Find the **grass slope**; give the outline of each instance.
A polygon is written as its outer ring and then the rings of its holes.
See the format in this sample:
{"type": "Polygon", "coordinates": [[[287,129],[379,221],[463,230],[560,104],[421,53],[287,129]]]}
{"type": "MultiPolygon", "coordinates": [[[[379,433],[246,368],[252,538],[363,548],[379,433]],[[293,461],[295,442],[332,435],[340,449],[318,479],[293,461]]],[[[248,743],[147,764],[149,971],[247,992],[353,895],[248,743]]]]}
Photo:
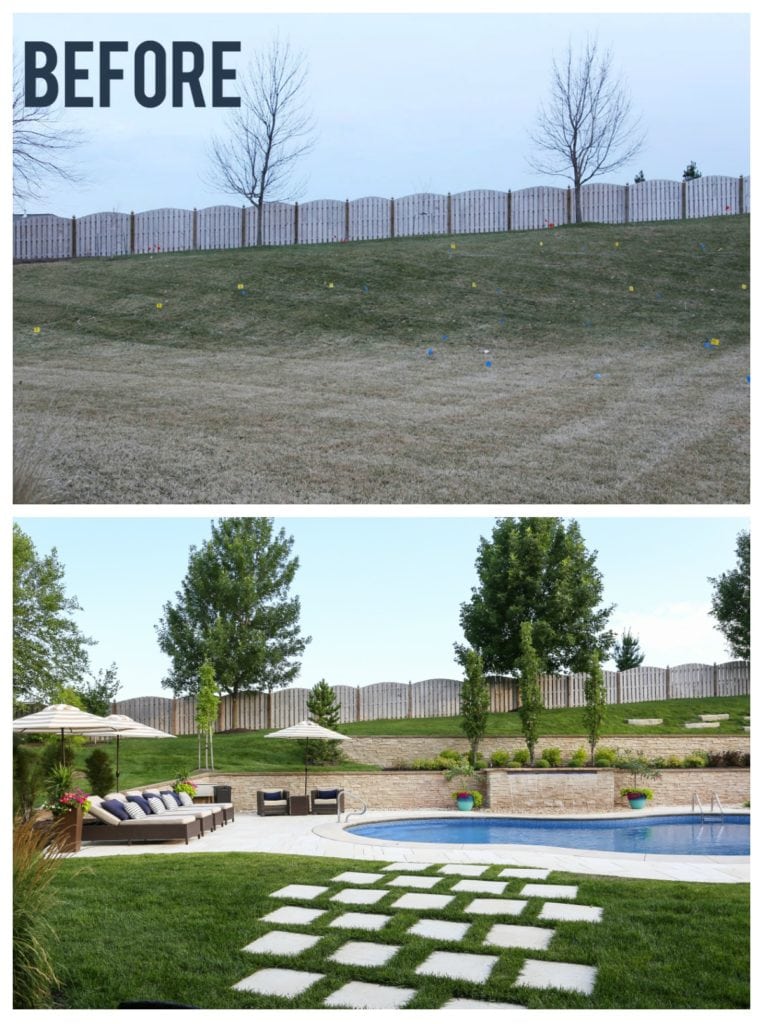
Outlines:
{"type": "MultiPolygon", "coordinates": [[[[62,863],[56,885],[60,899],[52,923],[58,934],[54,961],[64,985],[58,995],[60,1009],[109,1009],[125,999],[167,1000],[207,1008],[320,1008],[327,995],[352,979],[418,990],[410,1009],[434,1009],[454,997],[510,1002],[543,1009],[742,1008],[749,1006],[749,885],[718,885],[638,881],[552,873],[547,881],[579,885],[576,902],[603,907],[601,923],[556,922],[554,937],[547,951],[501,950],[481,945],[495,918],[463,915],[463,908],[475,894],[461,892],[446,908],[433,912],[397,911],[382,933],[330,928],[326,923],[347,909],[329,898],[347,884],[331,880],[338,872],[358,869],[358,861],[241,853],[115,857],[62,863]],[[599,968],[593,996],[518,987],[513,983],[525,958],[586,964],[599,968]],[[435,948],[500,956],[485,985],[417,975],[414,968],[435,948]],[[232,985],[263,967],[286,967],[324,975],[295,1001],[232,991],[232,985]],[[308,903],[329,913],[308,926],[272,926],[258,919],[284,903],[269,894],[292,882],[329,886],[327,891],[308,903]],[[243,952],[243,947],[274,928],[322,936],[312,949],[288,958],[243,952]],[[385,967],[375,968],[350,967],[326,959],[348,941],[374,941],[403,947],[385,967]],[[408,935],[407,930],[420,917],[474,921],[462,943],[435,942],[408,935]]],[[[534,896],[514,923],[535,924],[542,899],[534,896]]],[[[394,889],[372,909],[383,913],[401,892],[394,889]]],[[[516,897],[525,881],[513,879],[504,895],[516,897]]],[[[500,868],[493,865],[482,877],[496,879],[500,868]]],[[[454,879],[442,879],[436,891],[446,891],[454,879]]],[[[373,871],[384,863],[363,862],[363,869],[373,871]]]]}
{"type": "MultiPolygon", "coordinates": [[[[607,707],[602,730],[602,745],[607,745],[607,736],[628,735],[636,739],[646,734],[688,734],[683,724],[701,713],[729,713],[732,717],[712,732],[728,736],[728,749],[734,749],[734,736],[749,735],[743,732],[743,715],[749,714],[749,696],[649,702],[607,707]],[[665,725],[645,729],[626,725],[625,720],[630,717],[662,717],[665,725]]],[[[265,740],[263,732],[240,732],[216,734],[214,740],[214,762],[216,770],[226,772],[301,772],[304,767],[302,742],[295,740],[265,740]]],[[[198,763],[196,736],[180,736],[171,740],[124,739],[120,745],[120,785],[125,788],[173,778],[182,771],[193,771],[198,763]]],[[[458,717],[425,719],[396,719],[342,724],[341,731],[350,736],[441,736],[445,747],[449,738],[463,737],[458,717]]],[[[582,746],[586,733],[580,708],[546,710],[542,722],[542,736],[565,735],[581,737],[582,746]]],[[[516,738],[511,750],[524,745],[519,717],[516,713],[490,715],[487,736],[516,738]]],[[[373,771],[376,766],[349,761],[342,764],[342,771],[373,771]]],[[[82,770],[91,747],[78,749],[76,766],[82,770]]],[[[103,745],[114,756],[115,740],[103,745]]],[[[701,748],[702,734],[696,734],[697,746],[701,748]]]]}
{"type": "Polygon", "coordinates": [[[748,501],[749,218],[727,218],[621,226],[589,225],[534,232],[469,236],[419,238],[311,246],[166,254],[16,266],[15,272],[15,410],[17,501],[91,502],[454,503],[555,502],[739,503],[748,501]]]}

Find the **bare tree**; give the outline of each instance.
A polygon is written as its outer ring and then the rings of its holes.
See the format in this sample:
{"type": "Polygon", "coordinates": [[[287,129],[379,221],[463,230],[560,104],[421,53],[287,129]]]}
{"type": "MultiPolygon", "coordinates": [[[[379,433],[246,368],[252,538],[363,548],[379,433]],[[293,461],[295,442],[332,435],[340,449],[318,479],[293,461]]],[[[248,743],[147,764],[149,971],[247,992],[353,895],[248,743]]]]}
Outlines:
{"type": "Polygon", "coordinates": [[[82,180],[81,174],[68,165],[68,154],[83,141],[82,135],[78,130],[61,128],[60,112],[50,107],[25,106],[24,76],[21,66],[17,63],[14,68],[13,107],[13,192],[15,200],[40,199],[45,195],[44,184],[47,179],[56,178],[71,182],[78,182],[82,180]]]}
{"type": "Polygon", "coordinates": [[[304,55],[292,52],[289,44],[274,40],[268,50],[254,60],[241,78],[241,104],[231,115],[227,135],[223,138],[214,137],[210,152],[212,169],[207,181],[224,192],[242,196],[257,209],[256,245],[262,245],[262,211],[265,200],[289,200],[295,195],[286,189],[296,161],[313,147],[313,121],[304,104],[307,75],[304,55]]]}
{"type": "Polygon", "coordinates": [[[565,61],[561,66],[554,60],[553,67],[551,100],[539,110],[537,128],[531,135],[532,140],[547,157],[531,161],[532,166],[542,173],[570,178],[574,188],[576,224],[582,221],[581,186],[594,178],[622,166],[636,154],[643,144],[644,136],[638,132],[638,121],[632,119],[630,101],[624,87],[613,72],[611,53],[600,53],[597,42],[588,41],[582,54],[576,56],[569,44],[565,61]]]}

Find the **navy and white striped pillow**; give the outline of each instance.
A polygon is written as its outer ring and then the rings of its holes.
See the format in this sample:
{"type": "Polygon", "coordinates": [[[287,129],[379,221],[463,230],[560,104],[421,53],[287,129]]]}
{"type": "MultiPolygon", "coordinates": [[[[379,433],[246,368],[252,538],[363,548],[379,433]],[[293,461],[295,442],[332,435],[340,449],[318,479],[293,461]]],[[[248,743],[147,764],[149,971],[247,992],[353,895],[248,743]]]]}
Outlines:
{"type": "Polygon", "coordinates": [[[158,814],[166,813],[166,808],[162,800],[157,796],[148,797],[148,803],[153,813],[158,814]]]}
{"type": "Polygon", "coordinates": [[[124,805],[125,810],[131,819],[146,818],[146,813],[135,801],[127,801],[124,805]]]}
{"type": "Polygon", "coordinates": [[[193,801],[188,793],[180,791],[179,795],[180,799],[183,806],[193,806],[193,801]]]}

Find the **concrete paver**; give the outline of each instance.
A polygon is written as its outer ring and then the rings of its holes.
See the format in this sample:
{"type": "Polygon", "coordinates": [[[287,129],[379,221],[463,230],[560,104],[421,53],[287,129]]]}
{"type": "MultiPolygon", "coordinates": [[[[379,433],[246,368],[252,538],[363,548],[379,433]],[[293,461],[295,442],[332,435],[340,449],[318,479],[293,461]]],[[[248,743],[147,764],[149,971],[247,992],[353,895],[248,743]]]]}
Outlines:
{"type": "Polygon", "coordinates": [[[538,920],[569,921],[579,921],[598,922],[602,919],[603,909],[597,906],[548,902],[543,904],[538,916],[538,920]]]}
{"type": "Polygon", "coordinates": [[[327,958],[341,964],[364,966],[380,966],[386,964],[399,950],[401,946],[367,942],[360,942],[356,941],[346,943],[327,958]]]}
{"type": "Polygon", "coordinates": [[[394,908],[401,909],[421,909],[426,910],[437,909],[441,909],[453,900],[455,896],[449,895],[442,895],[426,893],[407,893],[402,896],[390,906],[394,908]]]}
{"type": "Polygon", "coordinates": [[[417,993],[415,989],[401,988],[390,986],[386,986],[363,982],[350,982],[328,996],[324,1001],[324,1005],[330,1007],[372,1009],[395,1009],[405,1006],[413,997],[417,993]]]}
{"type": "Polygon", "coordinates": [[[422,963],[415,970],[416,974],[447,977],[474,982],[483,982],[487,980],[498,960],[497,956],[482,955],[457,952],[435,951],[422,963]]]}
{"type": "Polygon", "coordinates": [[[339,928],[347,928],[371,930],[380,930],[390,921],[390,915],[378,914],[370,914],[358,912],[349,912],[341,915],[328,923],[328,927],[339,928]]]}
{"type": "Polygon", "coordinates": [[[388,894],[384,890],[362,889],[344,889],[329,898],[333,901],[349,904],[362,905],[373,905],[388,894]]]}
{"type": "Polygon", "coordinates": [[[553,929],[541,928],[530,926],[495,924],[491,928],[483,941],[483,945],[498,946],[505,948],[520,948],[542,950],[546,950],[555,933],[553,929]]]}
{"type": "Polygon", "coordinates": [[[312,909],[300,907],[296,907],[286,906],[280,907],[261,918],[262,921],[277,924],[295,924],[297,925],[308,924],[327,912],[323,909],[312,909]]]}
{"type": "Polygon", "coordinates": [[[525,960],[515,984],[540,989],[556,988],[567,991],[577,991],[589,996],[593,991],[597,973],[596,968],[585,965],[535,960],[525,960]]]}
{"type": "Polygon", "coordinates": [[[303,934],[295,932],[285,932],[274,930],[264,935],[243,947],[244,951],[256,954],[293,955],[300,953],[318,943],[322,937],[303,934]]]}
{"type": "Polygon", "coordinates": [[[471,926],[471,923],[454,922],[422,918],[407,929],[408,933],[422,937],[440,941],[461,941],[471,926]]]}
{"type": "Polygon", "coordinates": [[[271,995],[292,999],[323,978],[322,974],[277,968],[265,968],[243,979],[232,986],[235,990],[249,991],[264,995],[271,995]]]}

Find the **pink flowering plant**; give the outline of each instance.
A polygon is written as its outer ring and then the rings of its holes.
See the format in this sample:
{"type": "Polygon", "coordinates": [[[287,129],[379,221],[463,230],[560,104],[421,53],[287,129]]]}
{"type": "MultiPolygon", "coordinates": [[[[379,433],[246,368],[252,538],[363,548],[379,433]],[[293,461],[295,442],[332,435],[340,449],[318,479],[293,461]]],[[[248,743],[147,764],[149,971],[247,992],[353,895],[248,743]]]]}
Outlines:
{"type": "Polygon", "coordinates": [[[90,808],[91,802],[88,795],[80,789],[73,790],[64,792],[53,798],[46,806],[51,811],[54,816],[58,816],[67,813],[80,807],[85,814],[90,808]]]}
{"type": "Polygon", "coordinates": [[[185,792],[192,798],[195,796],[197,787],[186,775],[180,775],[175,781],[173,785],[174,792],[185,792]]]}

